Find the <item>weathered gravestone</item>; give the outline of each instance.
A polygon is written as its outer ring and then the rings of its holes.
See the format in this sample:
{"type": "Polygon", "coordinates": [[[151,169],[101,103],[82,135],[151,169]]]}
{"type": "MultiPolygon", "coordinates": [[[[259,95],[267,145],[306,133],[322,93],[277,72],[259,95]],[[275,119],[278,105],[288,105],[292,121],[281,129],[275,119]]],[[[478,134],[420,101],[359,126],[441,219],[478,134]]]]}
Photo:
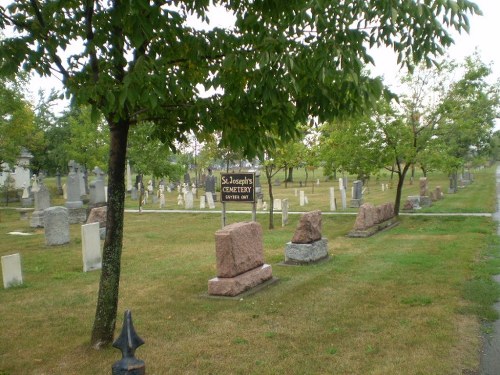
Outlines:
{"type": "Polygon", "coordinates": [[[201,197],[200,195],[200,209],[205,209],[206,207],[206,198],[203,194],[201,197]]]}
{"type": "Polygon", "coordinates": [[[33,213],[31,217],[30,226],[34,228],[39,227],[44,227],[44,210],[50,207],[50,195],[48,190],[44,184],[42,183],[34,194],[35,198],[35,208],[33,213]]]}
{"type": "Polygon", "coordinates": [[[194,197],[192,191],[186,191],[185,196],[185,209],[189,209],[187,210],[193,209],[194,205],[194,197]]]}
{"type": "Polygon", "coordinates": [[[352,198],[350,202],[350,207],[352,208],[356,208],[361,206],[362,202],[362,194],[363,184],[361,180],[357,180],[353,182],[353,191],[352,198]]]}
{"type": "Polygon", "coordinates": [[[66,207],[56,206],[55,207],[51,207],[44,210],[44,224],[46,244],[50,246],[60,245],[64,244],[69,243],[70,239],[69,218],[68,210],[66,207]]]}
{"type": "Polygon", "coordinates": [[[330,211],[336,211],[336,204],[335,193],[335,189],[334,187],[330,187],[329,190],[329,195],[330,201],[329,199],[330,205],[330,211]]]}
{"type": "Polygon", "coordinates": [[[7,288],[19,285],[21,285],[23,282],[21,263],[21,258],[19,253],[3,256],[1,258],[2,270],[3,282],[4,288],[7,288]]]}
{"type": "Polygon", "coordinates": [[[216,251],[216,259],[217,277],[208,281],[208,294],[220,296],[235,296],[255,287],[267,281],[272,279],[272,268],[269,264],[264,264],[264,258],[262,238],[262,229],[259,223],[255,222],[239,222],[227,226],[215,233],[216,251]]]}
{"type": "Polygon", "coordinates": [[[281,211],[282,209],[282,200],[280,199],[274,199],[273,204],[273,209],[277,211],[281,211]]]}
{"type": "Polygon", "coordinates": [[[283,199],[282,202],[282,225],[283,227],[287,225],[288,223],[288,214],[289,206],[288,199],[283,199]]]}
{"type": "Polygon", "coordinates": [[[348,237],[368,237],[382,230],[394,227],[399,224],[394,213],[394,207],[393,203],[386,203],[376,207],[369,203],[365,203],[360,208],[352,231],[349,232],[348,237]]]}
{"type": "Polygon", "coordinates": [[[81,226],[82,249],[83,267],[83,272],[101,269],[102,265],[101,247],[100,236],[100,230],[98,221],[90,224],[85,224],[81,226]]]}
{"type": "Polygon", "coordinates": [[[328,242],[326,238],[322,238],[321,228],[322,226],[321,211],[317,210],[306,213],[302,215],[291,241],[286,244],[285,251],[285,264],[308,264],[320,261],[326,259],[328,256],[328,242]]]}
{"type": "Polygon", "coordinates": [[[412,204],[413,209],[420,209],[420,196],[408,196],[408,198],[407,198],[412,204]]]}
{"type": "Polygon", "coordinates": [[[305,205],[305,192],[302,190],[300,190],[299,193],[299,204],[301,207],[305,205]]]}

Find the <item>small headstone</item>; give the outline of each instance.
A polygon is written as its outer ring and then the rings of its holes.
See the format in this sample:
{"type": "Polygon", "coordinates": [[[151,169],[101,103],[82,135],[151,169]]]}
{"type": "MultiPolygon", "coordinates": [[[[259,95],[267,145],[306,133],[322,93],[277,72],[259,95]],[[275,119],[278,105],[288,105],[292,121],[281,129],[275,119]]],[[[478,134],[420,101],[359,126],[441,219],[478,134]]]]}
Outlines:
{"type": "Polygon", "coordinates": [[[288,199],[283,199],[282,202],[282,225],[283,227],[287,225],[288,223],[288,212],[289,206],[288,199]]]}
{"type": "Polygon", "coordinates": [[[126,187],[128,192],[130,192],[132,188],[132,180],[130,164],[128,160],[127,159],[126,168],[126,187]]]}
{"type": "Polygon", "coordinates": [[[60,245],[64,244],[69,243],[70,239],[69,220],[69,216],[67,207],[55,206],[56,207],[51,207],[44,210],[44,223],[46,244],[50,246],[60,245]]]}
{"type": "Polygon", "coordinates": [[[282,200],[280,199],[274,199],[273,204],[273,209],[277,211],[281,211],[282,209],[282,200]]]}
{"type": "Polygon", "coordinates": [[[21,258],[19,253],[3,256],[1,258],[2,270],[3,282],[4,288],[7,288],[19,285],[21,285],[23,282],[21,263],[21,258]]]}
{"type": "Polygon", "coordinates": [[[206,198],[203,194],[201,197],[200,195],[200,209],[205,209],[206,207],[206,198]]]}
{"type": "Polygon", "coordinates": [[[205,194],[209,209],[215,209],[214,199],[213,198],[213,194],[210,192],[206,192],[205,194]]]}
{"type": "Polygon", "coordinates": [[[335,189],[334,187],[330,187],[329,189],[330,207],[330,211],[336,211],[336,206],[335,193],[335,189]]]}
{"type": "Polygon", "coordinates": [[[158,192],[159,196],[159,208],[164,208],[166,203],[165,198],[165,196],[164,185],[161,184],[160,183],[158,192]]]}
{"type": "Polygon", "coordinates": [[[193,209],[194,203],[194,199],[192,191],[187,191],[185,194],[185,209],[193,209]]]}
{"type": "Polygon", "coordinates": [[[408,201],[410,201],[413,209],[420,209],[420,201],[421,197],[419,196],[408,196],[408,201]]]}
{"type": "Polygon", "coordinates": [[[268,207],[267,204],[268,203],[264,201],[262,205],[262,211],[267,211],[268,207]]]}
{"type": "Polygon", "coordinates": [[[346,191],[345,189],[341,189],[340,192],[341,192],[342,208],[344,210],[348,209],[347,208],[347,202],[346,191]]]}
{"type": "Polygon", "coordinates": [[[86,272],[94,270],[101,269],[102,265],[101,247],[100,236],[100,230],[98,221],[90,224],[85,224],[81,226],[82,249],[83,267],[83,272],[86,272]]]}
{"type": "Polygon", "coordinates": [[[263,205],[263,201],[262,198],[258,198],[257,201],[256,208],[257,210],[261,210],[263,205]]]}
{"type": "Polygon", "coordinates": [[[299,204],[301,207],[305,205],[305,194],[303,190],[300,190],[299,195],[299,204]]]}
{"type": "Polygon", "coordinates": [[[183,194],[178,194],[177,201],[178,206],[182,206],[184,205],[184,201],[183,194]]]}
{"type": "Polygon", "coordinates": [[[291,242],[287,242],[285,249],[285,263],[294,264],[302,264],[313,263],[324,259],[328,257],[328,248],[326,239],[322,238],[321,229],[321,211],[317,210],[303,214],[300,219],[291,242]]]}

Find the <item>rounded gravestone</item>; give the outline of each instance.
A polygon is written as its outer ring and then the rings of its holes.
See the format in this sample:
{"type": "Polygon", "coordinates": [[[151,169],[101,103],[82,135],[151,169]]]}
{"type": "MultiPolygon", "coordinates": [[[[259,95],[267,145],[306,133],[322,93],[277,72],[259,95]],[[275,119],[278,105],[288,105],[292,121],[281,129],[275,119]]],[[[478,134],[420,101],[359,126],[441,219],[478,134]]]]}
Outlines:
{"type": "Polygon", "coordinates": [[[60,245],[65,244],[70,242],[69,218],[68,209],[64,207],[58,206],[54,206],[56,207],[51,207],[44,210],[44,220],[45,234],[46,244],[50,246],[56,245],[60,245]]]}

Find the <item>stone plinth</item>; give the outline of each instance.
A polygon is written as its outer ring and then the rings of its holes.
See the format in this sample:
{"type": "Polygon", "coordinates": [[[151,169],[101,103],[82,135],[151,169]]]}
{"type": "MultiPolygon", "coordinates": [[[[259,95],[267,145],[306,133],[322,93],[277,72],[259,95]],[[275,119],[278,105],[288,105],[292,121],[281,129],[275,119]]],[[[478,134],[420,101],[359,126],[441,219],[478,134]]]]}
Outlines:
{"type": "Polygon", "coordinates": [[[321,238],[323,239],[307,244],[300,244],[289,242],[286,244],[285,253],[285,264],[306,264],[316,262],[324,259],[328,257],[328,242],[326,238],[321,238]]]}
{"type": "Polygon", "coordinates": [[[68,209],[64,207],[57,206],[51,207],[44,210],[44,220],[45,234],[46,244],[50,246],[59,245],[69,243],[70,239],[69,223],[68,214],[68,209]]]}
{"type": "Polygon", "coordinates": [[[68,208],[69,222],[71,224],[82,224],[86,222],[87,215],[87,211],[85,207],[80,207],[82,208],[68,208]]]}
{"type": "Polygon", "coordinates": [[[361,199],[351,199],[350,202],[350,208],[358,208],[363,204],[363,200],[361,199]]]}
{"type": "Polygon", "coordinates": [[[208,281],[208,294],[213,295],[228,296],[232,297],[242,293],[272,278],[272,267],[267,264],[263,264],[263,265],[241,274],[234,277],[226,278],[216,277],[208,281]]]}

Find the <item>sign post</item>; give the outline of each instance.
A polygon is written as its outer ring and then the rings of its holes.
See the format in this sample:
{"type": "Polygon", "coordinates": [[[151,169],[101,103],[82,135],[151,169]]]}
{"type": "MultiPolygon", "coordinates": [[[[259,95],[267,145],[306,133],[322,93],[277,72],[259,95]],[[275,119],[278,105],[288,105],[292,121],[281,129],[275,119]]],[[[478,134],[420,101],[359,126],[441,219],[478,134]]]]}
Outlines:
{"type": "Polygon", "coordinates": [[[255,221],[256,219],[255,190],[255,173],[245,172],[247,173],[221,173],[221,200],[223,208],[222,209],[222,226],[226,226],[226,202],[235,202],[252,203],[252,220],[255,221]]]}

